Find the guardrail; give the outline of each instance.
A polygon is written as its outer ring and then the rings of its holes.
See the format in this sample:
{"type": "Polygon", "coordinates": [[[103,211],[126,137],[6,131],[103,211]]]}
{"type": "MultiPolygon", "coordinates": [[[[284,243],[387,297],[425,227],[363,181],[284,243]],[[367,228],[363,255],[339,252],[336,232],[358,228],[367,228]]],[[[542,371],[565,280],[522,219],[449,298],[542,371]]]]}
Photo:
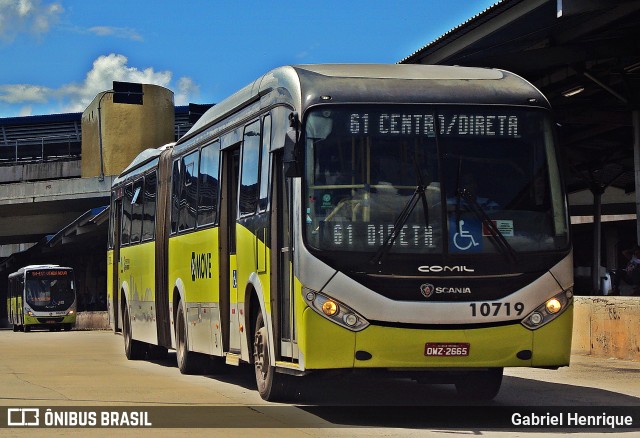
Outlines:
{"type": "Polygon", "coordinates": [[[57,136],[36,137],[15,139],[10,141],[13,145],[9,146],[6,145],[0,146],[0,165],[11,165],[35,162],[55,161],[79,158],[81,155],[81,138],[76,135],[61,135],[57,136]]]}

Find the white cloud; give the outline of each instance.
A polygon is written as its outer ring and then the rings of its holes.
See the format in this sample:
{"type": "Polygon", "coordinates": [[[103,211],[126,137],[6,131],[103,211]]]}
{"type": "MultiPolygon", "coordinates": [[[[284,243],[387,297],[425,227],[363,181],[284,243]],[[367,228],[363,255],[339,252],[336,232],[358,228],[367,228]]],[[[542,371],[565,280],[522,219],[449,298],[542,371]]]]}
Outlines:
{"type": "Polygon", "coordinates": [[[123,55],[114,53],[97,58],[81,83],[70,83],[55,89],[42,86],[25,84],[7,85],[0,85],[0,102],[15,105],[37,105],[46,104],[48,112],[83,112],[99,92],[112,89],[113,81],[119,81],[159,85],[174,91],[174,100],[177,105],[184,105],[191,101],[199,94],[199,87],[190,77],[180,77],[174,87],[172,83],[172,72],[167,70],[163,71],[156,71],[151,67],[140,69],[128,65],[128,58],[123,55]],[[51,110],[57,101],[59,110],[51,110]]]}
{"type": "Polygon", "coordinates": [[[32,103],[45,103],[52,96],[52,90],[46,87],[26,84],[19,84],[15,85],[0,85],[0,102],[5,102],[11,104],[31,102],[32,103]]]}
{"type": "Polygon", "coordinates": [[[174,90],[174,97],[175,105],[188,105],[189,102],[195,101],[194,97],[198,97],[200,88],[191,78],[187,77],[181,77],[178,82],[177,90],[174,90]]]}
{"type": "Polygon", "coordinates": [[[89,29],[89,32],[99,36],[113,36],[118,38],[129,39],[135,41],[143,41],[143,37],[134,29],[129,28],[125,28],[106,26],[96,26],[89,29]]]}
{"type": "Polygon", "coordinates": [[[58,2],[43,4],[41,0],[0,0],[0,39],[10,43],[20,32],[28,32],[38,36],[48,32],[52,25],[58,21],[60,15],[64,12],[64,8],[58,2]]]}

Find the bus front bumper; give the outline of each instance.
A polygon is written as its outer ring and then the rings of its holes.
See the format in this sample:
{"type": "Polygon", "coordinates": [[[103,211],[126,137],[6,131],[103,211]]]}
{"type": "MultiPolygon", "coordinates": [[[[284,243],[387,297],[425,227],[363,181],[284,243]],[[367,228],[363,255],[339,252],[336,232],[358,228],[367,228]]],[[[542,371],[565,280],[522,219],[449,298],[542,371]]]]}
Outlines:
{"type": "Polygon", "coordinates": [[[47,327],[45,326],[53,326],[61,324],[74,324],[76,321],[76,315],[75,313],[71,315],[50,317],[46,316],[32,316],[24,315],[24,325],[47,327]]]}
{"type": "Polygon", "coordinates": [[[352,332],[329,321],[308,308],[303,313],[303,327],[299,341],[299,346],[304,358],[305,369],[370,368],[402,369],[523,367],[556,367],[569,365],[573,318],[573,303],[560,316],[537,330],[530,330],[518,323],[503,326],[461,329],[432,329],[389,327],[372,324],[360,332],[352,332]],[[456,356],[426,356],[426,343],[468,345],[468,354],[456,356]]]}

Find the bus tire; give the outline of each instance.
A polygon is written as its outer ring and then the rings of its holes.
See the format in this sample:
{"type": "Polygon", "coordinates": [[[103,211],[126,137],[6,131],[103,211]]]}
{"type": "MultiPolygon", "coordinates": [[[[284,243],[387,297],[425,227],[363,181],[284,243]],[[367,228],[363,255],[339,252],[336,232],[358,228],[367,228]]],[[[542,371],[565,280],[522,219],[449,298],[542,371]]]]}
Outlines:
{"type": "Polygon", "coordinates": [[[494,368],[484,371],[473,371],[466,374],[455,382],[455,386],[459,397],[470,400],[491,400],[496,397],[500,389],[503,376],[503,368],[494,368]]]}
{"type": "Polygon", "coordinates": [[[31,327],[27,325],[23,325],[23,332],[25,332],[26,333],[31,331],[31,327]]]}
{"type": "Polygon", "coordinates": [[[289,397],[291,392],[291,386],[290,376],[276,372],[275,367],[271,366],[270,360],[268,332],[265,326],[263,316],[260,310],[256,318],[253,342],[253,357],[257,388],[260,395],[264,400],[271,401],[281,401],[289,397]]]}
{"type": "Polygon", "coordinates": [[[18,332],[19,330],[19,326],[18,326],[14,324],[13,325],[13,332],[18,332]]]}
{"type": "Polygon", "coordinates": [[[73,324],[69,323],[65,324],[63,326],[64,331],[70,331],[72,328],[73,324]]]}
{"type": "Polygon", "coordinates": [[[178,367],[181,373],[190,375],[197,374],[206,374],[208,371],[208,366],[209,360],[208,356],[188,350],[188,337],[185,313],[181,302],[179,302],[176,318],[175,332],[176,344],[176,355],[178,367]]]}
{"type": "Polygon", "coordinates": [[[125,304],[123,307],[123,336],[124,340],[125,354],[128,360],[140,360],[145,358],[146,352],[145,344],[132,338],[131,322],[130,321],[128,308],[125,304]]]}

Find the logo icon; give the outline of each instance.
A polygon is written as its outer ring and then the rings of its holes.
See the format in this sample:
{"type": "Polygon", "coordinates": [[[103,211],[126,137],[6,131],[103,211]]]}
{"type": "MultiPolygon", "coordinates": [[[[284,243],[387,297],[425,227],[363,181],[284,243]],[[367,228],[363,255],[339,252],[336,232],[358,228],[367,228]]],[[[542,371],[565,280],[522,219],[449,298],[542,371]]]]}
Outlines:
{"type": "Polygon", "coordinates": [[[7,412],[7,426],[40,426],[40,412],[39,408],[9,408],[7,412]]]}
{"type": "Polygon", "coordinates": [[[430,298],[433,294],[435,289],[433,285],[425,283],[420,286],[420,291],[425,298],[430,298]]]}

